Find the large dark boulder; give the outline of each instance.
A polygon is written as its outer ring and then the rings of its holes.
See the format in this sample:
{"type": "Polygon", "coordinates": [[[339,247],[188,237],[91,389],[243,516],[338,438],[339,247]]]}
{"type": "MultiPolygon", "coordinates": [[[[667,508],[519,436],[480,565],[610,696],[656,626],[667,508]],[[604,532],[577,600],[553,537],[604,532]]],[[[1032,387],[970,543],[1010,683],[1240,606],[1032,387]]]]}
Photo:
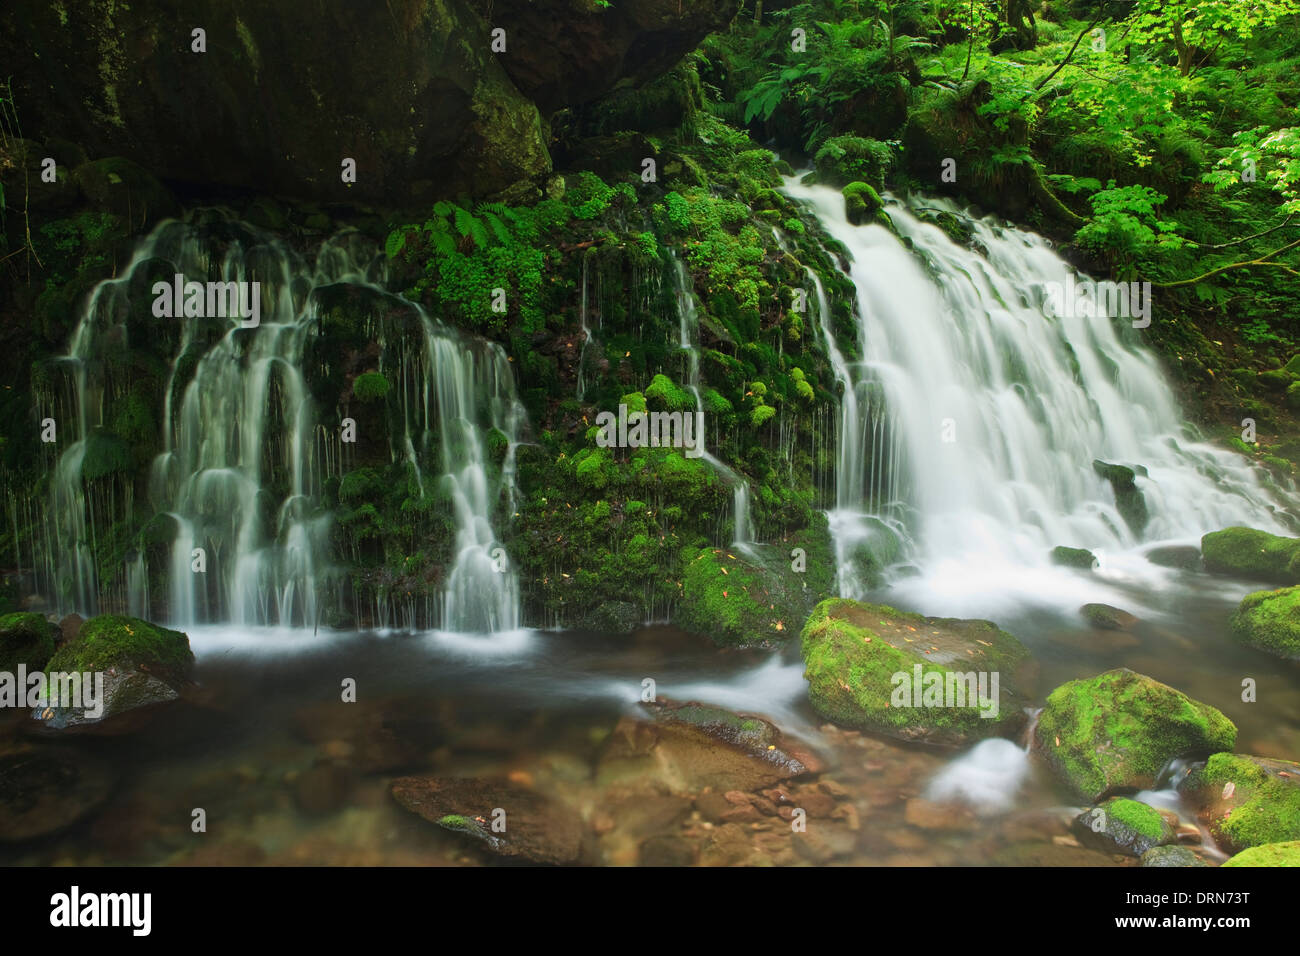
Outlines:
{"type": "Polygon", "coordinates": [[[617,87],[644,83],[668,70],[708,33],[730,22],[738,0],[640,0],[603,9],[590,0],[389,0],[385,4],[359,5],[346,0],[221,0],[53,3],[15,0],[0,10],[0,60],[11,77],[24,134],[37,140],[74,142],[90,157],[121,156],[139,163],[166,181],[242,188],[314,199],[401,205],[441,196],[498,194],[523,181],[539,182],[550,170],[548,116],[558,108],[592,100],[617,87]],[[356,184],[341,181],[344,157],[356,160],[356,184]],[[206,51],[194,52],[193,30],[205,30],[206,51]],[[504,30],[505,51],[492,49],[496,28],[504,30]]]}
{"type": "Polygon", "coordinates": [[[506,30],[507,51],[499,60],[518,89],[535,101],[544,113],[593,101],[613,89],[640,85],[668,71],[707,35],[728,25],[739,8],[738,0],[639,0],[613,3],[602,9],[594,0],[471,0],[471,5],[491,21],[491,27],[506,30]]]}
{"type": "Polygon", "coordinates": [[[93,156],[125,156],[167,180],[238,187],[324,199],[402,202],[428,194],[489,193],[550,171],[546,128],[533,103],[517,91],[491,50],[489,28],[464,0],[398,0],[363,7],[343,0],[286,0],[272,4],[241,0],[62,4],[17,0],[0,11],[0,51],[28,137],[72,139],[93,156]],[[356,185],[341,182],[341,162],[346,156],[356,160],[356,185]],[[206,52],[193,52],[192,30],[206,30],[206,52]]]}

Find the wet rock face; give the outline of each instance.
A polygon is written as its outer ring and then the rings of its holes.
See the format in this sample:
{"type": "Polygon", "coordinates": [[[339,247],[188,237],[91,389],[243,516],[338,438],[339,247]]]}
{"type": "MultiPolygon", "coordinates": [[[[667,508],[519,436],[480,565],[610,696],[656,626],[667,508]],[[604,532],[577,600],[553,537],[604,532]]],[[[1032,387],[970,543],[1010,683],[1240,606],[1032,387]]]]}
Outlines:
{"type": "Polygon", "coordinates": [[[738,0],[637,0],[600,9],[590,0],[558,0],[544,4],[529,0],[472,0],[472,4],[494,27],[507,30],[507,53],[500,62],[517,87],[546,113],[594,100],[616,87],[641,84],[665,72],[709,34],[728,25],[738,10],[738,0]]]}
{"type": "Polygon", "coordinates": [[[150,0],[125,4],[94,0],[78,5],[16,0],[0,12],[0,57],[14,78],[16,99],[28,137],[76,142],[89,156],[122,156],[140,163],[165,180],[227,186],[327,201],[403,204],[456,194],[495,195],[524,180],[542,182],[551,169],[546,118],[556,109],[596,98],[623,81],[638,84],[658,76],[734,15],[737,0],[641,0],[602,11],[586,0],[533,3],[528,0],[397,0],[364,9],[344,0],[287,0],[275,4],[205,0],[179,5],[150,0]],[[356,160],[355,184],[341,181],[343,158],[356,160]],[[494,50],[493,28],[506,30],[494,50]],[[194,29],[205,30],[199,53],[194,29]]]}
{"type": "Polygon", "coordinates": [[[485,24],[463,0],[399,0],[363,10],[343,0],[262,4],[201,0],[181,6],[159,2],[60,4],[18,0],[0,14],[0,58],[10,66],[28,135],[75,141],[92,156],[121,155],[140,162],[164,179],[247,188],[322,199],[400,202],[464,190],[481,196],[550,170],[545,128],[534,104],[518,92],[500,66],[485,24]],[[356,159],[356,183],[350,186],[340,180],[344,157],[356,159]],[[195,52],[194,29],[205,29],[204,52],[195,52]]]}

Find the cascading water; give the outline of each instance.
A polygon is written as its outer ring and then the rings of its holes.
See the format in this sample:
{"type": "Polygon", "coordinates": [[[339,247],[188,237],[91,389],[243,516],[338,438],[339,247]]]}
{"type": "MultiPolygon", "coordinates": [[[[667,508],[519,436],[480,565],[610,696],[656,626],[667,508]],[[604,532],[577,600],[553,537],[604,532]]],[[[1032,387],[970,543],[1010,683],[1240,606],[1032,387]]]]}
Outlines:
{"type": "MultiPolygon", "coordinates": [[[[385,261],[359,233],[343,232],[322,244],[311,267],[282,241],[210,214],[206,223],[163,222],[141,245],[122,277],[98,285],[83,312],[66,359],[77,415],[77,438],[58,459],[47,521],[52,543],[43,561],[47,582],[69,582],[57,591],[62,608],[94,614],[112,582],[96,580],[94,542],[132,511],[129,479],[110,503],[87,493],[102,486],[87,469],[87,455],[105,423],[105,390],[118,387],[99,361],[100,354],[127,340],[130,312],[153,278],[181,274],[188,280],[259,284],[260,321],[254,326],[239,315],[152,319],[179,324],[178,347],[167,377],[161,451],[152,466],[148,488],[155,526],[171,524],[166,576],[169,620],[180,625],[213,620],[245,624],[313,625],[326,589],[340,585],[329,566],[331,516],[319,499],[323,480],[344,471],[345,443],[337,430],[320,424],[311,390],[308,346],[321,334],[320,293],[349,287],[388,304],[399,318],[367,316],[365,333],[376,341],[378,368],[395,386],[404,426],[391,440],[393,459],[409,461],[421,498],[428,490],[420,465],[435,447],[455,530],[454,555],[442,595],[441,626],[464,631],[509,630],[519,625],[518,580],[498,543],[492,516],[502,498],[514,513],[514,451],[526,420],[505,354],[496,344],[467,340],[430,319],[418,306],[384,291],[385,261]],[[494,429],[505,448],[499,463],[491,466],[486,442],[494,429]]],[[[131,550],[120,573],[130,613],[149,613],[149,577],[141,550],[131,550]]]]}
{"type": "Polygon", "coordinates": [[[925,595],[927,606],[956,614],[990,608],[990,596],[1018,590],[1025,597],[1040,597],[1066,578],[1048,564],[1049,551],[1058,544],[1130,555],[1140,542],[1185,541],[1236,523],[1279,531],[1272,506],[1247,459],[1186,436],[1181,414],[1152,352],[1118,333],[1123,319],[1073,314],[1050,319],[1042,307],[1048,289],[1077,275],[1040,236],[966,216],[952,203],[927,199],[926,203],[968,221],[981,256],[917,216],[915,206],[889,199],[888,213],[910,250],[882,224],[855,226],[848,221],[840,192],[787,179],[786,192],[809,206],[829,233],[849,250],[849,275],[856,287],[859,366],[846,361],[829,328],[829,315],[819,283],[819,321],[833,368],[844,389],[836,509],[831,520],[840,554],[851,553],[863,524],[851,516],[871,514],[907,533],[918,575],[896,585],[925,595]],[[1151,516],[1142,536],[1125,525],[1109,484],[1092,468],[1095,459],[1147,468],[1137,481],[1151,516]]]}
{"type": "MultiPolygon", "coordinates": [[[[700,367],[699,344],[699,318],[689,273],[685,264],[680,258],[673,256],[673,274],[679,320],[679,345],[686,357],[686,386],[694,397],[696,410],[701,412],[704,408],[699,387],[700,367]]],[[[743,477],[705,450],[703,459],[733,487],[733,546],[743,548],[755,541],[755,533],[749,507],[749,485],[743,477]]]]}

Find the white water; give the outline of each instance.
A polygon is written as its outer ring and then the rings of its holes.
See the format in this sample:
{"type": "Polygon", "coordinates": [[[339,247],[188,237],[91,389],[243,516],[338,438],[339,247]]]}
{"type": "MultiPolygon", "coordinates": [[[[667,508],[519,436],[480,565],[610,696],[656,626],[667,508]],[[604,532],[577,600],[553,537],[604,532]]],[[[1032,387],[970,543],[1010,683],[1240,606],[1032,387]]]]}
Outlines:
{"type": "Polygon", "coordinates": [[[1004,813],[1016,807],[1017,798],[1030,772],[1028,751],[1005,738],[988,738],[946,765],[930,782],[924,794],[926,799],[937,802],[965,803],[982,816],[1004,813]]]}
{"type": "MultiPolygon", "coordinates": [[[[673,276],[679,322],[679,346],[686,356],[686,386],[694,397],[696,411],[703,411],[703,404],[699,388],[700,371],[698,310],[689,273],[685,264],[680,258],[673,256],[673,276]]],[[[733,536],[732,545],[743,550],[755,541],[755,532],[750,512],[750,490],[746,480],[705,449],[702,457],[733,488],[733,536]]]]}
{"type": "MultiPolygon", "coordinates": [[[[389,380],[404,426],[390,441],[394,461],[406,459],[421,496],[434,492],[422,471],[433,464],[452,513],[455,535],[454,557],[441,599],[442,625],[458,631],[505,631],[518,626],[518,582],[492,525],[499,500],[514,511],[514,454],[525,419],[505,354],[497,345],[466,339],[435,322],[417,306],[383,291],[384,259],[354,231],[326,240],[310,265],[280,240],[235,223],[222,223],[220,240],[204,227],[167,220],[143,241],[122,277],[99,284],[81,317],[66,360],[78,418],[76,439],[59,458],[48,520],[61,547],[45,556],[47,579],[71,582],[60,595],[62,609],[94,614],[113,582],[99,582],[90,560],[90,542],[132,511],[129,482],[122,496],[106,503],[89,494],[83,468],[87,436],[103,423],[105,382],[97,357],[107,346],[128,336],[127,309],[147,310],[150,303],[128,302],[130,293],[140,296],[162,261],[188,279],[261,283],[260,325],[243,330],[239,318],[157,318],[152,321],[180,324],[179,346],[169,374],[160,454],[151,467],[149,512],[168,516],[175,530],[166,572],[169,621],[186,626],[205,621],[311,627],[318,622],[320,602],[346,583],[330,573],[330,514],[318,504],[323,478],[347,472],[352,447],[320,422],[310,391],[307,346],[322,329],[317,294],[336,285],[351,286],[387,307],[357,318],[378,346],[377,367],[389,380]],[[485,440],[490,428],[500,431],[508,444],[499,470],[489,466],[485,440]],[[441,458],[428,455],[436,441],[441,458]]],[[[125,609],[148,612],[148,573],[139,550],[118,573],[126,591],[125,609]]]]}
{"type": "MultiPolygon", "coordinates": [[[[925,604],[928,613],[986,613],[1006,605],[1006,599],[1057,604],[1095,594],[1098,585],[1048,563],[1050,550],[1058,544],[1101,552],[1101,583],[1113,569],[1125,578],[1146,573],[1135,552],[1156,542],[1196,540],[1203,533],[1239,523],[1281,531],[1252,464],[1237,454],[1188,438],[1171,390],[1138,331],[1121,338],[1122,319],[1080,316],[1047,319],[1042,308],[1048,283],[1064,283],[1072,270],[1041,237],[985,220],[969,220],[988,258],[960,246],[896,201],[887,210],[913,252],[881,225],[850,225],[838,190],[786,180],[787,193],[806,203],[852,257],[848,274],[857,288],[857,343],[836,342],[827,322],[821,322],[827,352],[844,389],[836,512],[831,517],[840,552],[862,524],[845,516],[872,514],[907,531],[910,557],[921,574],[897,582],[896,590],[925,604]],[[1148,468],[1149,477],[1136,479],[1151,516],[1141,540],[1125,525],[1108,484],[1091,468],[1094,459],[1148,468]],[[856,365],[843,357],[852,348],[862,356],[856,365]]],[[[953,204],[927,199],[925,205],[963,215],[953,204]]],[[[1172,320],[1156,312],[1152,322],[1172,320]]]]}

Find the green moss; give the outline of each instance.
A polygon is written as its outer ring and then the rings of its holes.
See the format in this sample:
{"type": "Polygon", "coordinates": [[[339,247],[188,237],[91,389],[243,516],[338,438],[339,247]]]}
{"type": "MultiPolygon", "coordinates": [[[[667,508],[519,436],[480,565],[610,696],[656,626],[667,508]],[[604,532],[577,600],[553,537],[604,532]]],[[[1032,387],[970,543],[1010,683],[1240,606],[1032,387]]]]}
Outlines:
{"type": "Polygon", "coordinates": [[[1219,752],[1210,757],[1204,766],[1189,777],[1183,787],[1194,795],[1206,813],[1211,831],[1220,843],[1234,850],[1266,844],[1300,840],[1300,764],[1219,752]]]}
{"type": "Polygon", "coordinates": [[[876,189],[883,189],[885,177],[891,169],[893,157],[889,146],[877,140],[850,135],[829,138],[817,151],[814,160],[819,182],[829,185],[842,187],[854,181],[868,183],[876,189]]]}
{"type": "Polygon", "coordinates": [[[1116,669],[1091,678],[1071,681],[1055,689],[1048,697],[1037,727],[1037,745],[1051,767],[1075,792],[1094,802],[1113,791],[1153,786],[1160,771],[1170,759],[1182,755],[1230,750],[1236,741],[1236,727],[1217,709],[1195,701],[1173,688],[1127,669],[1116,669]]]}
{"type": "Polygon", "coordinates": [[[1253,847],[1242,851],[1223,863],[1222,867],[1300,867],[1300,840],[1253,847]]]}
{"type": "Polygon", "coordinates": [[[1092,464],[1095,472],[1110,483],[1116,500],[1116,504],[1121,516],[1135,535],[1141,535],[1149,520],[1148,510],[1143,495],[1136,485],[1134,469],[1126,466],[1094,460],[1092,464]]]}
{"type": "Polygon", "coordinates": [[[853,182],[843,187],[842,194],[844,198],[847,218],[856,226],[874,220],[883,210],[883,203],[875,189],[863,182],[853,182]]]}
{"type": "Polygon", "coordinates": [[[1254,592],[1243,599],[1231,621],[1231,629],[1234,636],[1243,643],[1288,659],[1300,659],[1300,586],[1275,590],[1254,592]]]}
{"type": "Polygon", "coordinates": [[[1022,718],[1018,708],[1008,703],[1016,674],[1030,656],[1021,643],[989,622],[929,618],[883,606],[835,598],[820,602],[807,621],[800,637],[811,706],[822,716],[842,725],[937,743],[955,744],[1002,733],[1022,718]],[[973,671],[999,672],[1001,698],[998,717],[982,718],[978,706],[950,707],[892,706],[896,673],[911,675],[919,664],[923,675],[940,674],[946,685],[950,673],[973,671]],[[943,642],[947,651],[955,650],[954,643],[972,651],[969,655],[945,654],[948,660],[961,659],[962,666],[950,669],[926,654],[932,643],[943,642]]]}
{"type": "Polygon", "coordinates": [[[1091,570],[1097,566],[1097,560],[1093,553],[1085,549],[1072,548],[1063,546],[1058,546],[1052,550],[1050,557],[1054,564],[1083,569],[1091,570]]]}
{"type": "Polygon", "coordinates": [[[1300,539],[1282,537],[1260,530],[1237,526],[1206,534],[1202,539],[1201,546],[1206,568],[1214,572],[1232,574],[1289,584],[1300,582],[1300,539]]]}
{"type": "Polygon", "coordinates": [[[188,639],[184,633],[168,629],[131,617],[102,614],[85,622],[74,640],[63,646],[52,656],[47,665],[48,671],[100,671],[129,668],[144,669],[161,677],[175,681],[187,679],[194,662],[188,639]]]}
{"type": "Polygon", "coordinates": [[[1167,825],[1158,811],[1144,803],[1125,798],[1116,798],[1103,805],[1106,813],[1115,820],[1136,833],[1155,841],[1161,840],[1167,831],[1167,825]]]}
{"type": "Polygon", "coordinates": [[[388,380],[381,372],[367,372],[357,376],[353,383],[353,393],[358,400],[366,403],[382,400],[388,393],[390,389],[390,384],[388,380]]]}
{"type": "Polygon", "coordinates": [[[54,628],[42,615],[34,613],[11,613],[0,618],[0,671],[15,673],[19,664],[24,664],[30,670],[41,669],[55,652],[54,628]]]}

